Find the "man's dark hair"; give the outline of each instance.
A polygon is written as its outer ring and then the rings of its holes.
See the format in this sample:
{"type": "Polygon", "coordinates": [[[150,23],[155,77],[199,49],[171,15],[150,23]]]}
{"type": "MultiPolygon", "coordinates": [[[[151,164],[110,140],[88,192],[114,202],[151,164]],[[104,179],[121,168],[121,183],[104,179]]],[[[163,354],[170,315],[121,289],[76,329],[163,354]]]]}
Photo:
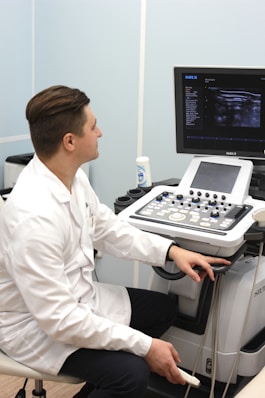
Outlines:
{"type": "Polygon", "coordinates": [[[67,132],[70,132],[79,136],[83,134],[83,126],[86,121],[86,115],[84,110],[84,106],[89,104],[90,100],[85,93],[79,90],[60,85],[47,88],[35,95],[28,103],[26,109],[26,117],[29,123],[32,142],[36,153],[48,158],[57,152],[60,143],[67,132]]]}

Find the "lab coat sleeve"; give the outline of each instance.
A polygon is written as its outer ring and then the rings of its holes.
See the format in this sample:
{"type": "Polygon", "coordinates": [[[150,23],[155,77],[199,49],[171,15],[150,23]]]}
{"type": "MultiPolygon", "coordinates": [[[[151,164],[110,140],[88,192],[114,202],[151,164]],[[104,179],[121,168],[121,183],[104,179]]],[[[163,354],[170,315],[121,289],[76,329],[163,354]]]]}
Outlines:
{"type": "MultiPolygon", "coordinates": [[[[125,258],[129,260],[137,260],[149,264],[157,266],[165,266],[165,261],[167,252],[172,240],[163,237],[158,235],[142,231],[117,217],[112,210],[100,202],[96,194],[89,183],[81,172],[77,175],[84,190],[84,195],[87,197],[82,200],[89,203],[93,217],[94,226],[93,241],[94,248],[120,258],[125,258]]],[[[83,194],[80,191],[80,196],[83,194]]]]}
{"type": "Polygon", "coordinates": [[[161,236],[143,231],[118,218],[108,207],[103,204],[99,204],[96,220],[96,227],[94,241],[94,247],[101,251],[106,252],[114,256],[131,260],[136,260],[141,261],[147,264],[158,266],[164,266],[167,252],[172,240],[170,240],[161,236]]]}

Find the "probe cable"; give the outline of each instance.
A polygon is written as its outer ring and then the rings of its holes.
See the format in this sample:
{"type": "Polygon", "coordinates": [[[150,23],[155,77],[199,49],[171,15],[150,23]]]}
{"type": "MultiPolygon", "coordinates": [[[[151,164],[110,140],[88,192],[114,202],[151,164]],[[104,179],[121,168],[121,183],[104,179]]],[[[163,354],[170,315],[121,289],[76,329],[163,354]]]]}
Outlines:
{"type": "Polygon", "coordinates": [[[211,384],[211,388],[209,398],[214,398],[214,392],[216,379],[217,363],[218,340],[219,336],[220,305],[221,299],[220,301],[221,295],[221,290],[223,282],[224,274],[220,275],[217,281],[217,285],[215,297],[213,307],[216,311],[213,311],[212,324],[212,369],[211,384]]]}

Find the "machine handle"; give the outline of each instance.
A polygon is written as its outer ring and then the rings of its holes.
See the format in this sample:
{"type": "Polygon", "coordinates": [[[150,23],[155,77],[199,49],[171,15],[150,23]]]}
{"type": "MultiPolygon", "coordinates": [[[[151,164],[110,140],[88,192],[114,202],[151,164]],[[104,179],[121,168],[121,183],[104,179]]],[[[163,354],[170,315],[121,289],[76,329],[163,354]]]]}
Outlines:
{"type": "MultiPolygon", "coordinates": [[[[247,251],[247,247],[248,248],[246,243],[244,243],[233,256],[227,257],[226,259],[230,261],[231,265],[229,266],[221,264],[214,264],[213,263],[212,268],[215,274],[223,274],[227,272],[231,267],[241,256],[243,254],[247,251]]],[[[182,271],[173,272],[169,272],[163,268],[161,267],[154,266],[152,267],[154,271],[154,272],[164,279],[169,280],[177,280],[181,279],[187,275],[182,271]]],[[[194,269],[197,270],[202,270],[204,269],[199,266],[195,266],[194,269]]]]}

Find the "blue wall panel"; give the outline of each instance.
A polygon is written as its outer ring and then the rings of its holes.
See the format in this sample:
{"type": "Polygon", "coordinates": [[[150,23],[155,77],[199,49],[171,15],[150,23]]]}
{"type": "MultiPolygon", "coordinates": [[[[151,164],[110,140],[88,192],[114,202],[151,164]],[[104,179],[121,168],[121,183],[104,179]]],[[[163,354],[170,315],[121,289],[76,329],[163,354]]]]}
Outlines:
{"type": "MultiPolygon", "coordinates": [[[[24,116],[26,103],[35,92],[54,84],[64,84],[84,90],[91,99],[91,105],[104,136],[99,140],[100,158],[90,164],[90,179],[101,200],[113,208],[114,199],[136,185],[136,171],[135,160],[141,139],[143,154],[150,157],[152,177],[154,181],[166,178],[182,176],[190,160],[190,155],[176,155],[175,137],[173,65],[222,65],[265,66],[265,53],[262,48],[265,35],[265,3],[257,0],[137,0],[0,0],[0,49],[1,54],[0,79],[0,189],[3,185],[3,163],[6,156],[33,151],[28,135],[28,127],[24,116]],[[139,101],[139,76],[141,27],[146,29],[144,61],[144,93],[142,110],[139,101]],[[143,110],[143,137],[139,137],[138,115],[143,110]],[[146,24],[141,26],[141,11],[146,4],[146,24]]],[[[133,267],[124,267],[125,263],[112,261],[106,256],[99,261],[98,270],[102,280],[111,281],[128,285],[132,284],[133,267]],[[109,261],[114,263],[110,268],[105,268],[109,261]]],[[[140,285],[145,286],[149,274],[146,267],[140,267],[140,285]]]]}

